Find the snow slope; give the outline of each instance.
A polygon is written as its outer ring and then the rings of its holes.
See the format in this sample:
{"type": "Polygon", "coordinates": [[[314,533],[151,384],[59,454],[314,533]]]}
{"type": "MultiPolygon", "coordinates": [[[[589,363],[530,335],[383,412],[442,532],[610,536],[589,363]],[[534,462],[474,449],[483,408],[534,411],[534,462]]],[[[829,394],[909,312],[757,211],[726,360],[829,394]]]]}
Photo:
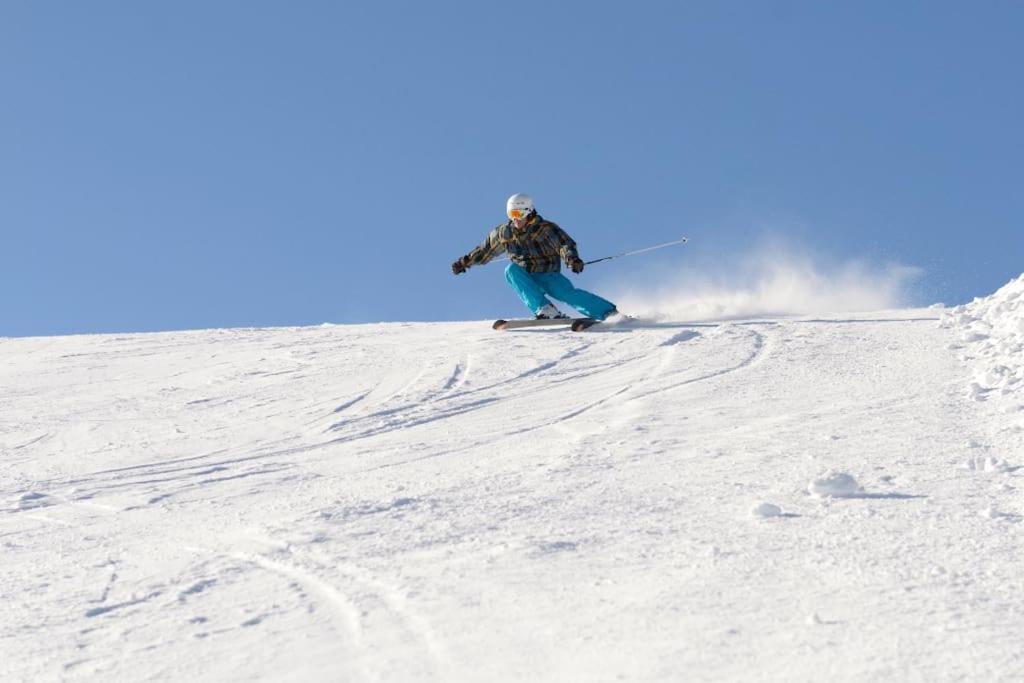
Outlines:
{"type": "Polygon", "coordinates": [[[1020,436],[1024,415],[970,397],[976,365],[956,357],[966,319],[939,324],[934,310],[902,310],[866,315],[600,328],[581,334],[549,329],[496,334],[486,322],[376,325],[0,340],[0,545],[1,551],[0,680],[25,680],[646,680],[1019,680],[1024,674],[1024,594],[1020,436]]]}

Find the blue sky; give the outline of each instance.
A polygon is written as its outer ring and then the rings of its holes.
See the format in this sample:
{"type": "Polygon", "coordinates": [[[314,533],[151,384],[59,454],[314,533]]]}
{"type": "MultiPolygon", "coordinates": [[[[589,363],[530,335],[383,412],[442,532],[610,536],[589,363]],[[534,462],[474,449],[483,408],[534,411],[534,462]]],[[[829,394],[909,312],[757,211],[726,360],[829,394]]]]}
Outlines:
{"type": "Polygon", "coordinates": [[[1022,188],[1024,4],[1012,2],[682,2],[582,3],[189,1],[161,3],[9,0],[0,5],[0,203],[0,336],[401,320],[481,319],[520,312],[496,264],[455,279],[448,266],[502,220],[505,197],[520,190],[535,195],[541,212],[575,236],[586,259],[690,234],[687,248],[608,263],[584,273],[581,284],[600,290],[601,281],[727,262],[769,232],[819,254],[824,263],[853,259],[918,266],[924,271],[912,294],[918,303],[959,303],[989,293],[1024,270],[1024,194],[1022,188]]]}

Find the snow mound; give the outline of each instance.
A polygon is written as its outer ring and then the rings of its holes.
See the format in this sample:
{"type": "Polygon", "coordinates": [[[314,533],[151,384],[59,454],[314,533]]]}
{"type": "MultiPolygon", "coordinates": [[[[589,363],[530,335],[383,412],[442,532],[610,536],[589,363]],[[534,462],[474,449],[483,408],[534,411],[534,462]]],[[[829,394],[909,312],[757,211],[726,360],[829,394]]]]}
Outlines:
{"type": "Polygon", "coordinates": [[[807,490],[811,495],[819,498],[836,497],[850,497],[863,492],[863,490],[854,477],[847,473],[830,471],[820,477],[812,480],[808,485],[807,490]]]}
{"type": "Polygon", "coordinates": [[[771,518],[780,516],[783,513],[779,506],[766,502],[762,502],[753,508],[751,512],[752,515],[757,518],[771,518]]]}
{"type": "Polygon", "coordinates": [[[958,332],[959,342],[952,347],[960,350],[960,358],[974,368],[974,378],[969,388],[968,397],[980,401],[985,400],[991,395],[1008,395],[1024,390],[1024,274],[986,298],[975,298],[971,303],[950,309],[941,320],[940,325],[958,332]]]}

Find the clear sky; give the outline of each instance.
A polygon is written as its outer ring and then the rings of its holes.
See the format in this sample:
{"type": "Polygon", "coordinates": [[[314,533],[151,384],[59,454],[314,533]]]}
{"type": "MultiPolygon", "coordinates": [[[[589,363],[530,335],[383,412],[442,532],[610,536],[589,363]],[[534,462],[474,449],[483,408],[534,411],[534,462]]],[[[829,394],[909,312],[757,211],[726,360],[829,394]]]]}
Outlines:
{"type": "Polygon", "coordinates": [[[583,287],[666,265],[686,269],[729,258],[769,231],[829,258],[903,263],[924,269],[915,293],[919,303],[959,303],[989,293],[1024,270],[1024,87],[1024,3],[1007,1],[749,2],[398,2],[177,0],[173,2],[2,0],[0,15],[0,336],[400,320],[481,319],[520,312],[497,264],[454,278],[448,267],[504,218],[504,200],[513,192],[531,192],[541,212],[571,232],[587,259],[688,234],[694,241],[683,250],[612,262],[583,273],[583,287]]]}

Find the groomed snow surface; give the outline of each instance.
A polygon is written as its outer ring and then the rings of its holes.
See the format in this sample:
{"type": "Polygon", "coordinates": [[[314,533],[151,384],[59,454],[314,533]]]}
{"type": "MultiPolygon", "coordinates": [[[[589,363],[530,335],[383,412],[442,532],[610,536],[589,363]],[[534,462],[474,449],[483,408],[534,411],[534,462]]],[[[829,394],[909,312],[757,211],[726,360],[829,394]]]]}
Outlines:
{"type": "Polygon", "coordinates": [[[487,323],[398,324],[0,340],[0,451],[2,458],[0,681],[270,680],[337,681],[1020,680],[1024,673],[1024,617],[1021,340],[1024,284],[1019,280],[990,298],[953,311],[903,310],[857,315],[699,323],[665,322],[594,328],[583,334],[550,328],[498,334],[487,323]]]}

